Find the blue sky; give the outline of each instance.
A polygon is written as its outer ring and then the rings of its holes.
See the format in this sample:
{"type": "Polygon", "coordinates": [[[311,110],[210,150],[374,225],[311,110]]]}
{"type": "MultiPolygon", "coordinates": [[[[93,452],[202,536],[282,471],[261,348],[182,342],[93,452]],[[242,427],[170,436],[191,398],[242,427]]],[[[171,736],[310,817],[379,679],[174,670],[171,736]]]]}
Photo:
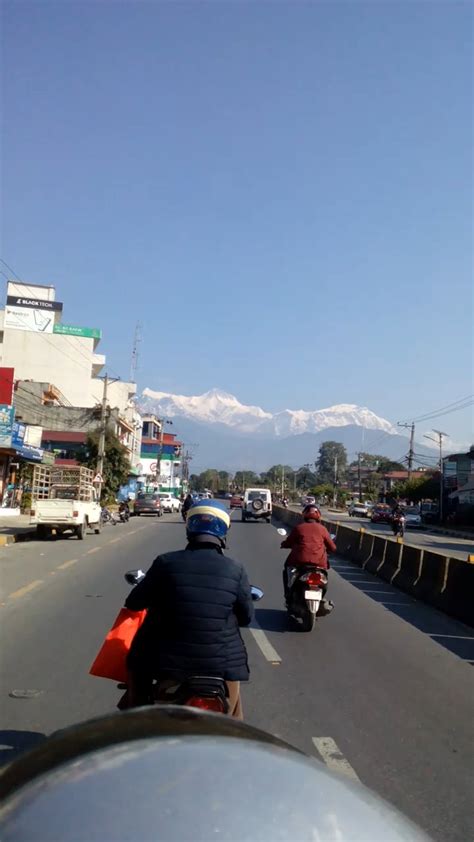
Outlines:
{"type": "MultiPolygon", "coordinates": [[[[143,322],[139,384],[169,391],[195,395],[216,385],[266,409],[317,408],[343,402],[361,404],[392,420],[420,415],[472,393],[472,7],[470,3],[414,2],[63,2],[3,3],[3,194],[2,256],[26,282],[55,284],[68,322],[103,328],[103,349],[113,370],[128,377],[134,322],[143,322]]],[[[472,415],[466,411],[442,419],[442,426],[458,440],[469,440],[472,415]]]]}

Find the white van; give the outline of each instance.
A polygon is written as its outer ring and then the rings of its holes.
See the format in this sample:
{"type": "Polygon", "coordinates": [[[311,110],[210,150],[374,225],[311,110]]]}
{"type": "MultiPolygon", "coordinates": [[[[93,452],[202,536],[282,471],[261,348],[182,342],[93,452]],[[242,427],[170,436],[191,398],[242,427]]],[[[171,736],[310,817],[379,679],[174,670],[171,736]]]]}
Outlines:
{"type": "Polygon", "coordinates": [[[242,506],[242,522],[251,519],[264,519],[269,523],[271,522],[272,512],[272,499],[270,490],[263,488],[250,488],[245,490],[242,506]]]}

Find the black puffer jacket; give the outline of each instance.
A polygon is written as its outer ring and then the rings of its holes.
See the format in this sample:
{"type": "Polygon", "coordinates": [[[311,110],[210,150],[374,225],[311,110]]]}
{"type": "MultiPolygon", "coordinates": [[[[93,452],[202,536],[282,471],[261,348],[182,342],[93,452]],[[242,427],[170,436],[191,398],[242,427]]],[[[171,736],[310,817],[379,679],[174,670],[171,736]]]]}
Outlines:
{"type": "Polygon", "coordinates": [[[249,675],[246,650],[238,626],[248,626],[252,619],[253,611],[249,581],[243,565],[224,555],[214,545],[203,544],[157,557],[144,580],[133,589],[124,605],[131,610],[149,609],[146,618],[134,639],[128,658],[128,668],[149,674],[155,678],[178,675],[213,675],[232,681],[246,681],[249,675]]]}

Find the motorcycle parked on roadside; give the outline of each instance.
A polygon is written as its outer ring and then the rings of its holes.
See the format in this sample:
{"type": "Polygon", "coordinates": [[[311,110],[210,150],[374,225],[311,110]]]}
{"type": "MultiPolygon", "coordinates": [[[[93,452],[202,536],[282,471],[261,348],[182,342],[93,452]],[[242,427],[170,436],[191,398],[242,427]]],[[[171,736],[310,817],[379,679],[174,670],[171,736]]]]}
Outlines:
{"type": "Polygon", "coordinates": [[[129,507],[127,503],[122,502],[119,506],[118,513],[120,522],[124,523],[130,521],[130,511],[129,507]]]}
{"type": "Polygon", "coordinates": [[[106,507],[104,506],[101,512],[101,525],[105,525],[109,523],[115,526],[118,522],[117,516],[113,513],[106,507]]]}
{"type": "MultiPolygon", "coordinates": [[[[171,704],[196,708],[217,713],[225,714],[229,712],[227,684],[223,678],[206,675],[188,675],[175,682],[164,690],[160,688],[160,680],[155,680],[153,684],[153,694],[154,704],[171,704]]],[[[131,570],[126,573],[124,577],[128,584],[135,586],[145,578],[145,573],[141,570],[131,570]]],[[[118,689],[126,690],[118,705],[119,709],[127,709],[128,705],[127,698],[128,693],[127,684],[118,684],[118,689]]],[[[252,600],[257,601],[263,598],[264,594],[260,588],[251,585],[252,600]]]]}
{"type": "MultiPolygon", "coordinates": [[[[331,612],[334,606],[332,601],[325,599],[328,582],[328,571],[313,564],[302,564],[287,567],[287,609],[290,619],[298,621],[298,627],[303,631],[308,632],[313,629],[317,618],[325,616],[331,612]]],[[[287,533],[286,529],[277,529],[279,536],[286,537],[287,533]]]]}

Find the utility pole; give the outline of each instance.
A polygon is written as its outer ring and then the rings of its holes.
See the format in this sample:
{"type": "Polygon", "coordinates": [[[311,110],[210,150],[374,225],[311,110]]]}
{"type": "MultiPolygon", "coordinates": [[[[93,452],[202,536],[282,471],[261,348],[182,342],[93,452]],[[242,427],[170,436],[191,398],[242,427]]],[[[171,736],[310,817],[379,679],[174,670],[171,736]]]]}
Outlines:
{"type": "Polygon", "coordinates": [[[444,489],[443,484],[443,464],[442,445],[444,437],[448,437],[447,433],[437,430],[432,430],[438,437],[438,439],[434,439],[432,436],[424,435],[424,437],[431,440],[436,442],[439,446],[439,465],[440,477],[439,500],[439,513],[440,523],[444,522],[443,521],[443,493],[444,489]]]}
{"type": "Polygon", "coordinates": [[[104,461],[105,453],[105,440],[107,421],[107,403],[108,381],[108,376],[105,374],[103,386],[103,395],[101,408],[100,431],[98,450],[97,475],[100,479],[98,483],[98,496],[100,502],[103,482],[104,461]]]}
{"type": "Polygon", "coordinates": [[[285,478],[284,465],[283,467],[282,465],[282,471],[281,488],[281,492],[282,500],[284,496],[285,478]]]}
{"type": "Polygon", "coordinates": [[[361,468],[362,455],[359,451],[358,456],[358,485],[359,501],[362,501],[362,489],[361,468]]]}
{"type": "Polygon", "coordinates": [[[107,410],[108,388],[109,384],[117,381],[117,378],[111,380],[106,373],[104,378],[102,402],[101,407],[100,432],[98,448],[97,471],[97,475],[101,478],[98,487],[99,500],[100,500],[103,482],[103,477],[105,454],[105,442],[107,423],[107,410]]]}
{"type": "Polygon", "coordinates": [[[408,480],[410,480],[412,475],[414,454],[414,445],[415,425],[413,421],[411,424],[399,422],[398,421],[397,426],[406,428],[411,430],[410,437],[409,450],[407,459],[408,465],[408,480]]]}
{"type": "Polygon", "coordinates": [[[338,473],[338,457],[336,453],[334,461],[334,480],[333,503],[333,508],[337,507],[336,506],[337,498],[338,473]]]}

